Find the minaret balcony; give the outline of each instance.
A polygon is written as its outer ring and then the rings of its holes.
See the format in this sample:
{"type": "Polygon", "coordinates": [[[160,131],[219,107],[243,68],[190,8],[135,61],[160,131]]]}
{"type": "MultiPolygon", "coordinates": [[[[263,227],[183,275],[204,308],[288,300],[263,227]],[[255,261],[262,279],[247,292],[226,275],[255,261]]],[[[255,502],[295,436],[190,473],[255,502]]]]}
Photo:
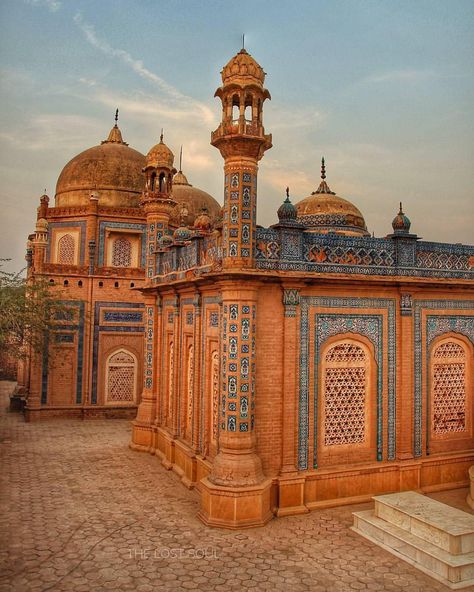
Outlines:
{"type": "Polygon", "coordinates": [[[237,135],[244,135],[263,138],[265,135],[263,126],[254,120],[249,120],[242,118],[231,120],[222,122],[216,130],[211,135],[211,139],[212,143],[214,140],[224,136],[237,135]]]}

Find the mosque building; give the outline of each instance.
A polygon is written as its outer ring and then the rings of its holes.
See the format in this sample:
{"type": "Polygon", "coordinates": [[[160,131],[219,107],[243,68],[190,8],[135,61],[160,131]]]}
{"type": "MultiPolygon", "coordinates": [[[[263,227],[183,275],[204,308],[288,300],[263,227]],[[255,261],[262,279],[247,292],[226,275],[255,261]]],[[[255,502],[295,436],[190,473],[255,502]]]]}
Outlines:
{"type": "Polygon", "coordinates": [[[410,221],[401,208],[384,238],[372,237],[358,208],[332,191],[323,159],[319,186],[309,196],[293,205],[288,189],[273,226],[264,229],[256,223],[258,163],[273,143],[263,124],[264,103],[271,96],[264,86],[265,72],[244,48],[222,69],[222,85],[214,94],[222,101],[222,120],[210,139],[224,159],[224,205],[189,183],[162,138],[145,156],[126,145],[116,124],[105,141],[70,160],[58,179],[54,208],[46,195],[41,198],[36,229],[27,246],[29,279],[42,278],[58,287],[72,312],[59,318],[42,355],[33,354],[20,371],[20,381],[27,393],[26,417],[30,420],[57,415],[134,417],[131,448],[156,455],[164,466],[177,472],[185,486],[198,489],[201,499],[200,518],[209,525],[235,528],[263,525],[273,517],[304,513],[314,508],[366,500],[375,494],[411,489],[432,491],[468,485],[468,468],[474,461],[474,246],[423,241],[411,231],[410,221]]]}

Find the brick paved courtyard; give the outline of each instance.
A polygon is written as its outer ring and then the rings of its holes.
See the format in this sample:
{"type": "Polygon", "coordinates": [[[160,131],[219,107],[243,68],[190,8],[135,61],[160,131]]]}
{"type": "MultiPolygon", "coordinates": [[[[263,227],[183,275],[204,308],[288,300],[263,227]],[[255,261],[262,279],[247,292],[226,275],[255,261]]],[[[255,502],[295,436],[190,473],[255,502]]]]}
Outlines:
{"type": "MultiPolygon", "coordinates": [[[[264,528],[237,532],[206,528],[197,518],[198,496],[181,485],[177,476],[163,468],[154,456],[132,452],[128,447],[130,424],[123,420],[74,421],[62,420],[25,424],[20,414],[6,412],[10,383],[1,384],[1,517],[0,522],[2,577],[0,591],[69,591],[86,592],[113,591],[250,590],[319,591],[382,590],[416,592],[449,590],[444,586],[350,531],[352,511],[368,508],[368,504],[318,511],[305,515],[274,520],[264,528]]],[[[462,508],[466,489],[436,495],[462,508]]]]}

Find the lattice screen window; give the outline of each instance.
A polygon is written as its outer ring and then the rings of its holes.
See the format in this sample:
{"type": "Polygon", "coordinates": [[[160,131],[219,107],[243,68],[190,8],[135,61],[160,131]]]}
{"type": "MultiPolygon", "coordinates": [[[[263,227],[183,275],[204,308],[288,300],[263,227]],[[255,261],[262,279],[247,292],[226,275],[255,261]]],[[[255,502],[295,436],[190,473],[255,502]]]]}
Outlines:
{"type": "Polygon", "coordinates": [[[57,256],[58,263],[68,265],[73,265],[75,262],[75,243],[74,239],[70,234],[66,234],[59,239],[58,244],[58,258],[57,256]]]}
{"type": "Polygon", "coordinates": [[[466,353],[464,348],[459,344],[453,341],[447,341],[436,347],[432,355],[432,422],[434,434],[444,434],[456,432],[462,432],[466,430],[466,353]]]}
{"type": "Polygon", "coordinates": [[[365,441],[366,421],[368,359],[364,349],[353,343],[345,342],[336,345],[329,349],[325,356],[324,389],[324,442],[326,446],[353,444],[361,443],[365,441]]]}
{"type": "Polygon", "coordinates": [[[215,445],[217,444],[219,424],[219,356],[217,351],[213,351],[211,357],[211,403],[212,407],[211,411],[212,431],[211,441],[215,445]]]}
{"type": "Polygon", "coordinates": [[[136,359],[132,355],[124,350],[121,350],[110,356],[107,367],[107,382],[106,403],[116,403],[133,402],[135,398],[136,359]]]}
{"type": "Polygon", "coordinates": [[[132,251],[131,242],[127,239],[123,237],[119,237],[113,241],[112,258],[112,265],[115,267],[131,267],[131,261],[132,251]]]}

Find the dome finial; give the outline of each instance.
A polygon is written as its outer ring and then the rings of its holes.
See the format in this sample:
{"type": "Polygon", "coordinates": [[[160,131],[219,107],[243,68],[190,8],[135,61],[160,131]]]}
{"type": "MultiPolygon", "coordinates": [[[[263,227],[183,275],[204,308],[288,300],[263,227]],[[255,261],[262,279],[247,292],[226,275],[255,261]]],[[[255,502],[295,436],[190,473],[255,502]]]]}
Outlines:
{"type": "Polygon", "coordinates": [[[117,107],[115,114],[115,123],[116,127],[118,124],[118,120],[119,110],[117,107]]]}
{"type": "Polygon", "coordinates": [[[243,32],[242,37],[242,49],[245,50],[245,35],[243,32]]]}
{"type": "Polygon", "coordinates": [[[289,187],[287,185],[286,192],[286,198],[285,203],[290,203],[289,191],[289,187]]]}
{"type": "Polygon", "coordinates": [[[326,179],[326,175],[325,160],[324,155],[321,160],[321,181],[317,190],[313,192],[312,191],[312,195],[317,194],[326,194],[335,195],[335,193],[331,190],[327,184],[326,179]]]}
{"type": "Polygon", "coordinates": [[[163,143],[163,139],[164,135],[163,132],[163,128],[161,128],[160,141],[160,143],[163,143]]]}
{"type": "Polygon", "coordinates": [[[179,165],[179,172],[182,173],[182,157],[183,147],[182,144],[180,148],[179,165]]]}
{"type": "Polygon", "coordinates": [[[402,207],[402,202],[400,202],[400,207],[399,212],[392,222],[392,227],[395,234],[408,234],[410,229],[411,223],[408,217],[404,213],[402,207]]]}

